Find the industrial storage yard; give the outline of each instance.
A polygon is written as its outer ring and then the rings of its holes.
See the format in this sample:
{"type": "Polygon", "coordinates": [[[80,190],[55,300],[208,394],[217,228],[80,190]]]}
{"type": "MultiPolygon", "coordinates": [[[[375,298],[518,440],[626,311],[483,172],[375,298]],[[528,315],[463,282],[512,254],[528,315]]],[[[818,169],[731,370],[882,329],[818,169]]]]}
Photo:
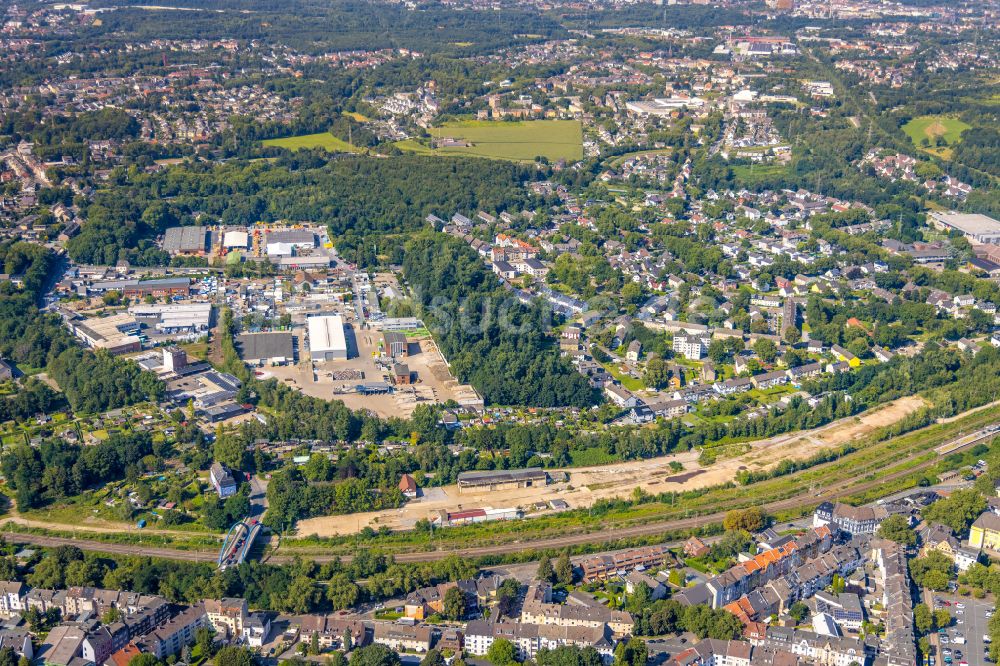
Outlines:
{"type": "MultiPolygon", "coordinates": [[[[351,324],[347,324],[346,339],[349,352],[346,359],[312,361],[306,357],[295,364],[258,370],[260,378],[275,377],[303,393],[325,399],[340,399],[351,409],[368,409],[383,417],[408,417],[420,402],[442,403],[452,398],[460,403],[478,400],[477,396],[471,387],[461,385],[453,376],[432,338],[428,334],[408,336],[408,353],[405,360],[412,379],[411,384],[392,386],[391,392],[383,392],[379,387],[384,384],[389,390],[389,370],[384,370],[377,365],[376,359],[380,354],[381,331],[368,329],[358,331],[351,324]],[[358,385],[370,386],[370,390],[358,391],[358,385]]],[[[308,357],[308,346],[299,339],[300,355],[308,357]]]]}

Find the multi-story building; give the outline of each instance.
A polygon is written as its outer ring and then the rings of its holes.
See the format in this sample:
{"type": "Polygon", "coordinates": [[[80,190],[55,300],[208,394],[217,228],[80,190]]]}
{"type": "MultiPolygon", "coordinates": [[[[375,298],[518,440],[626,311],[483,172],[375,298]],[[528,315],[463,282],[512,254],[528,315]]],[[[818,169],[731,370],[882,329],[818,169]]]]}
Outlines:
{"type": "Polygon", "coordinates": [[[598,555],[587,558],[580,564],[583,574],[583,582],[588,583],[594,581],[601,580],[627,573],[640,567],[645,568],[660,566],[673,559],[668,549],[664,546],[652,546],[624,551],[607,555],[598,555]]]}
{"type": "Polygon", "coordinates": [[[224,466],[220,463],[214,462],[210,469],[210,482],[215,489],[220,498],[226,498],[235,494],[238,489],[238,485],[232,473],[224,466]]]}
{"type": "Polygon", "coordinates": [[[866,664],[874,655],[875,647],[855,638],[825,636],[788,627],[767,627],[765,638],[755,638],[750,641],[753,645],[787,652],[800,657],[817,666],[849,666],[853,664],[866,664]]]}
{"type": "Polygon", "coordinates": [[[0,614],[9,616],[18,615],[26,608],[25,603],[25,597],[27,593],[27,589],[24,583],[15,581],[0,581],[0,614]]]}
{"type": "Polygon", "coordinates": [[[365,625],[360,621],[341,618],[331,615],[310,614],[302,617],[300,625],[300,633],[304,640],[311,641],[311,636],[316,635],[321,648],[326,649],[341,646],[345,636],[349,635],[352,646],[359,647],[368,644],[369,638],[365,625]]]}
{"type": "Polygon", "coordinates": [[[889,515],[887,510],[883,506],[857,507],[841,503],[822,502],[816,509],[814,513],[813,524],[816,527],[827,525],[852,535],[865,534],[874,534],[884,519],[889,515]]]}
{"type": "Polygon", "coordinates": [[[969,537],[969,543],[970,547],[997,551],[1000,550],[1000,515],[996,514],[991,511],[986,511],[978,517],[971,527],[969,537]]]}
{"type": "Polygon", "coordinates": [[[605,663],[610,663],[613,657],[615,640],[608,626],[564,626],[542,625],[519,622],[499,622],[473,621],[467,625],[464,639],[465,651],[472,655],[483,656],[487,654],[494,641],[501,638],[510,641],[514,647],[519,660],[534,659],[540,649],[552,650],[562,646],[593,647],[601,656],[605,663]]]}
{"type": "Polygon", "coordinates": [[[839,626],[855,631],[861,628],[864,619],[864,610],[859,597],[855,594],[848,593],[832,594],[820,590],[814,596],[817,612],[829,614],[839,626]]]}
{"type": "Polygon", "coordinates": [[[232,639],[242,636],[244,628],[248,618],[248,611],[247,602],[240,598],[224,598],[219,600],[207,599],[203,602],[207,618],[219,636],[226,639],[232,639]]]}
{"type": "Polygon", "coordinates": [[[689,335],[675,335],[673,339],[672,348],[675,353],[689,360],[699,360],[707,354],[710,341],[709,336],[689,335]]]}
{"type": "Polygon", "coordinates": [[[396,651],[405,651],[426,652],[430,649],[432,641],[432,628],[427,625],[408,625],[389,622],[375,622],[374,627],[373,641],[396,651]]]}
{"type": "Polygon", "coordinates": [[[271,628],[271,624],[269,616],[263,613],[252,613],[243,625],[242,634],[242,638],[248,646],[258,648],[263,646],[267,641],[271,628]]]}
{"type": "Polygon", "coordinates": [[[549,603],[531,598],[530,593],[522,607],[520,618],[522,624],[552,625],[567,627],[589,627],[594,628],[608,625],[615,637],[619,638],[631,634],[635,622],[628,612],[610,609],[605,606],[549,603]]]}
{"type": "Polygon", "coordinates": [[[136,643],[141,650],[155,655],[159,659],[164,659],[171,655],[179,653],[184,646],[193,642],[198,628],[209,624],[203,604],[196,604],[182,611],[161,626],[140,638],[136,643]]]}

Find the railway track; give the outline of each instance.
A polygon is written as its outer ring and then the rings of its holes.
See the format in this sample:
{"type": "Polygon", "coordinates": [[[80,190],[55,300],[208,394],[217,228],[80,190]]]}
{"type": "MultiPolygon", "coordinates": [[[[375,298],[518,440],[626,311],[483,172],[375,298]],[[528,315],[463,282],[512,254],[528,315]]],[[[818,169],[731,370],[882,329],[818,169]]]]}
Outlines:
{"type": "MultiPolygon", "coordinates": [[[[728,509],[723,509],[709,514],[652,521],[630,526],[607,526],[596,530],[523,541],[472,547],[393,553],[395,561],[408,563],[440,560],[449,556],[478,557],[546,549],[558,549],[592,543],[599,543],[661,534],[668,530],[692,529],[720,523],[728,509]]],[[[145,556],[195,562],[217,562],[219,552],[204,550],[182,550],[159,546],[144,547],[131,544],[107,543],[91,539],[15,533],[8,533],[7,537],[9,541],[47,547],[70,545],[86,550],[121,555],[145,556]]],[[[936,456],[918,464],[873,479],[859,480],[855,477],[835,482],[816,492],[805,490],[783,499],[762,503],[761,508],[769,514],[815,504],[870,490],[878,486],[924,470],[938,462],[940,458],[936,456]]],[[[297,555],[323,562],[335,559],[350,561],[350,555],[299,552],[297,555]]],[[[893,466],[904,465],[926,455],[929,451],[924,449],[910,453],[907,457],[891,461],[893,466]]],[[[971,438],[947,450],[950,455],[980,442],[983,438],[971,438]]],[[[295,554],[271,555],[268,562],[277,563],[291,562],[295,554]]],[[[822,469],[839,461],[831,461],[810,470],[822,469]]]]}

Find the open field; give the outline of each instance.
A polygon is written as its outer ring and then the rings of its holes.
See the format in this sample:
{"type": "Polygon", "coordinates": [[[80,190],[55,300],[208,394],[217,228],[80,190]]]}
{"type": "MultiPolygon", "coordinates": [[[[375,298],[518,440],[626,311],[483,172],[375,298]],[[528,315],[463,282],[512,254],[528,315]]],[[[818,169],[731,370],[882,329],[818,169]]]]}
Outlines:
{"type": "Polygon", "coordinates": [[[930,115],[913,118],[901,128],[916,146],[925,151],[946,159],[950,157],[951,151],[946,147],[935,147],[934,143],[938,137],[942,137],[949,147],[959,142],[963,131],[970,128],[968,124],[956,118],[943,115],[930,115]],[[930,147],[924,148],[921,143],[925,138],[931,143],[930,147]]]}
{"type": "Polygon", "coordinates": [[[465,141],[473,145],[461,147],[448,147],[431,150],[412,142],[401,142],[396,145],[403,150],[448,155],[470,155],[518,161],[532,161],[538,156],[543,156],[552,161],[562,160],[576,161],[582,158],[582,126],[577,120],[540,120],[515,122],[497,121],[470,121],[450,122],[430,130],[435,140],[447,138],[465,141]]]}
{"type": "Polygon", "coordinates": [[[360,149],[345,141],[326,132],[320,133],[264,140],[262,145],[289,149],[291,150],[321,148],[330,152],[360,152],[360,149]]]}
{"type": "Polygon", "coordinates": [[[788,171],[788,166],[783,164],[772,163],[770,164],[736,165],[732,167],[733,175],[741,182],[751,184],[765,181],[773,177],[778,177],[787,175],[788,171]]]}
{"type": "Polygon", "coordinates": [[[638,487],[649,493],[697,490],[733,481],[739,471],[746,470],[757,472],[768,470],[783,460],[804,460],[825,449],[832,449],[856,440],[880,428],[897,422],[926,405],[922,397],[912,396],[898,400],[872,412],[842,420],[813,431],[787,434],[738,446],[749,449],[746,453],[705,466],[699,464],[700,451],[689,451],[652,459],[560,470],[568,475],[569,480],[538,487],[460,494],[456,485],[429,489],[425,497],[396,509],[358,514],[316,517],[298,523],[298,534],[325,537],[352,534],[367,525],[377,528],[385,525],[392,529],[411,529],[417,520],[431,517],[440,510],[487,508],[526,507],[537,502],[564,499],[573,508],[588,508],[599,500],[627,496],[638,487]],[[679,473],[669,466],[676,461],[685,468],[679,473]]]}

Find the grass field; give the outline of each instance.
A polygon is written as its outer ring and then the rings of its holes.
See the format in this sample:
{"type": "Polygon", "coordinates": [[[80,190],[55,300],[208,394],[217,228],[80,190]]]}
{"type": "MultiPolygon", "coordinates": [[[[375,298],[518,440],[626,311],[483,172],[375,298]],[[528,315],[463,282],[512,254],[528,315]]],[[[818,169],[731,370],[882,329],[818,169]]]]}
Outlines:
{"type": "Polygon", "coordinates": [[[910,138],[914,145],[927,152],[946,159],[950,158],[951,152],[948,147],[935,147],[934,143],[938,136],[943,138],[947,145],[951,146],[959,142],[963,131],[970,128],[968,124],[956,118],[943,115],[930,115],[913,118],[901,128],[910,138]],[[922,146],[922,141],[925,137],[931,143],[931,147],[927,148],[922,146]]]}
{"type": "Polygon", "coordinates": [[[396,145],[403,150],[449,155],[472,155],[517,161],[532,161],[538,156],[543,156],[552,161],[562,160],[575,161],[582,159],[582,126],[577,120],[541,120],[513,122],[473,121],[450,122],[431,130],[432,136],[437,139],[444,138],[460,139],[473,144],[468,147],[451,147],[432,150],[413,142],[401,142],[396,145]]]}
{"type": "Polygon", "coordinates": [[[330,152],[359,152],[360,149],[326,132],[320,133],[266,140],[261,143],[266,146],[271,146],[293,150],[321,148],[330,152]]]}
{"type": "Polygon", "coordinates": [[[788,174],[788,165],[776,164],[764,164],[742,165],[732,166],[734,176],[742,183],[753,184],[763,182],[773,177],[779,177],[788,174]]]}

